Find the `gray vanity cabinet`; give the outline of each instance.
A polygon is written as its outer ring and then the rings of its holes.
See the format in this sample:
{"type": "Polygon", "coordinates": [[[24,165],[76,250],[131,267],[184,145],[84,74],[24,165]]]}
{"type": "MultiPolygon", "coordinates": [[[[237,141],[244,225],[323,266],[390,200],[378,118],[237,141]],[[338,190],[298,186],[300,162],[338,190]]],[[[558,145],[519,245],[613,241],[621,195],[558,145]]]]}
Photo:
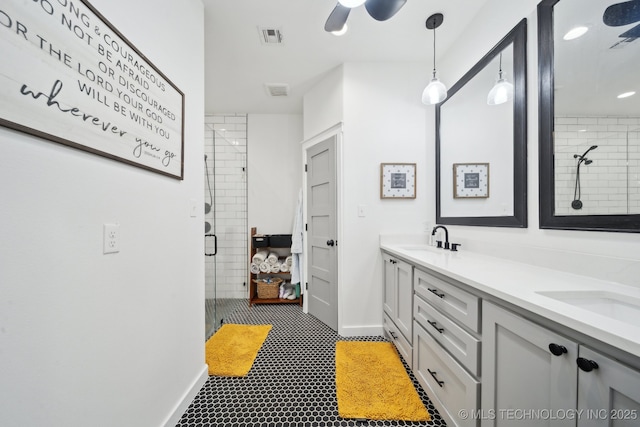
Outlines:
{"type": "Polygon", "coordinates": [[[494,304],[484,301],[482,316],[483,339],[482,356],[482,427],[514,425],[541,426],[576,426],[576,420],[568,417],[555,417],[565,419],[547,419],[543,416],[529,416],[526,410],[548,410],[550,415],[563,411],[576,409],[577,397],[576,389],[577,375],[576,359],[578,355],[578,344],[554,332],[527,320],[494,304]],[[551,345],[556,355],[550,350],[551,345]]]}
{"type": "Polygon", "coordinates": [[[579,356],[587,361],[594,361],[598,367],[588,372],[580,369],[578,373],[578,427],[634,427],[640,425],[640,372],[584,346],[580,346],[579,356]]]}
{"type": "Polygon", "coordinates": [[[384,312],[383,327],[389,339],[393,341],[407,363],[412,366],[413,304],[413,266],[395,257],[383,252],[384,270],[384,289],[383,306],[384,312]]]}
{"type": "Polygon", "coordinates": [[[434,273],[414,268],[414,327],[413,350],[413,371],[418,381],[425,389],[436,407],[449,426],[456,427],[476,427],[479,422],[473,415],[478,407],[480,392],[479,368],[480,344],[480,298],[460,288],[454,281],[434,273]],[[468,417],[460,416],[460,411],[467,411],[468,417]]]}

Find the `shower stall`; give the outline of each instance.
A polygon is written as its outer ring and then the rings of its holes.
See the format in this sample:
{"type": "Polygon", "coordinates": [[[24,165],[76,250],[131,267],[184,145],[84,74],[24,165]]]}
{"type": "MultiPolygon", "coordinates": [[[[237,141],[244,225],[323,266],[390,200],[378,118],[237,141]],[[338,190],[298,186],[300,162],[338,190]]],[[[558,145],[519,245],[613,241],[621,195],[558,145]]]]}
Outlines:
{"type": "Polygon", "coordinates": [[[247,157],[247,115],[233,115],[205,116],[205,123],[204,229],[205,237],[205,339],[209,338],[224,322],[225,317],[247,298],[248,272],[247,265],[248,247],[247,202],[247,179],[246,175],[247,157]]]}

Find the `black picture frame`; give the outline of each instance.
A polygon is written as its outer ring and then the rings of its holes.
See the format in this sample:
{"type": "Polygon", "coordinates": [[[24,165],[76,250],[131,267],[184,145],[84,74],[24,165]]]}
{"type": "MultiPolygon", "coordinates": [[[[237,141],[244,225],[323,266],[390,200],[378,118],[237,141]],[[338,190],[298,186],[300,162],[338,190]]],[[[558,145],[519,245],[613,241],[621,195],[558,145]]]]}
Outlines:
{"type": "Polygon", "coordinates": [[[436,118],[436,220],[437,224],[500,227],[527,228],[527,104],[526,57],[527,23],[526,18],[522,20],[448,91],[448,98],[436,106],[435,112],[436,118]],[[441,210],[441,148],[440,125],[442,112],[441,107],[478,73],[482,70],[508,46],[513,43],[514,100],[513,105],[513,197],[514,203],[512,216],[443,216],[441,210]]]}
{"type": "Polygon", "coordinates": [[[554,107],[554,39],[553,8],[560,0],[543,0],[538,6],[537,10],[538,20],[538,52],[539,102],[539,228],[546,229],[623,232],[640,233],[640,215],[636,214],[620,215],[555,215],[555,194],[554,141],[553,137],[555,112],[554,107]]]}

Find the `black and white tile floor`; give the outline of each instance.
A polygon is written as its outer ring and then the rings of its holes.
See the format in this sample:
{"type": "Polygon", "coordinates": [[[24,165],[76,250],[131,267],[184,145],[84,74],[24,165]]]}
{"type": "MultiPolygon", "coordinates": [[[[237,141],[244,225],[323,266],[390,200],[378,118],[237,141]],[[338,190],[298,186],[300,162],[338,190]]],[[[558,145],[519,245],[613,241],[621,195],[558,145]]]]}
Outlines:
{"type": "MultiPolygon", "coordinates": [[[[425,393],[409,371],[410,376],[432,419],[428,422],[378,421],[361,421],[342,419],[338,414],[335,390],[335,342],[345,339],[311,315],[304,314],[298,305],[255,305],[249,309],[247,300],[243,300],[241,304],[237,304],[236,310],[224,319],[224,323],[257,324],[272,324],[273,326],[248,375],[242,378],[210,377],[182,417],[177,427],[195,426],[246,427],[397,426],[446,426],[425,393]]],[[[381,341],[382,337],[356,337],[350,339],[381,341]]]]}

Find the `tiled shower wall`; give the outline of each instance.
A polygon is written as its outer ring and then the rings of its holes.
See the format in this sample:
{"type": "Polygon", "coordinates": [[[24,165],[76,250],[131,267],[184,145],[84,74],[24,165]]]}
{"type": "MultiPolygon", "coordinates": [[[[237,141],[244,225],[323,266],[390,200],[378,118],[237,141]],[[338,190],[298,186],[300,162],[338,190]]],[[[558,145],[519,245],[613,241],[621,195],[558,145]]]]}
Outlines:
{"type": "MultiPolygon", "coordinates": [[[[227,114],[205,116],[205,148],[207,171],[214,199],[212,211],[204,217],[212,226],[210,233],[215,233],[218,241],[218,251],[216,257],[205,257],[205,288],[206,298],[246,298],[248,293],[247,248],[248,237],[247,218],[247,181],[246,177],[247,157],[247,114],[227,114]]],[[[211,203],[206,175],[205,178],[205,203],[211,203]]],[[[213,238],[206,238],[207,252],[213,253],[213,238]]]]}
{"type": "Polygon", "coordinates": [[[640,214],[640,117],[596,117],[562,116],[555,119],[555,138],[554,142],[556,199],[555,215],[564,215],[640,214]],[[577,160],[574,155],[582,155],[592,144],[599,147],[585,156],[594,162],[589,165],[582,164],[580,168],[581,195],[580,199],[583,203],[582,209],[574,210],[571,206],[574,196],[577,160]]]}

